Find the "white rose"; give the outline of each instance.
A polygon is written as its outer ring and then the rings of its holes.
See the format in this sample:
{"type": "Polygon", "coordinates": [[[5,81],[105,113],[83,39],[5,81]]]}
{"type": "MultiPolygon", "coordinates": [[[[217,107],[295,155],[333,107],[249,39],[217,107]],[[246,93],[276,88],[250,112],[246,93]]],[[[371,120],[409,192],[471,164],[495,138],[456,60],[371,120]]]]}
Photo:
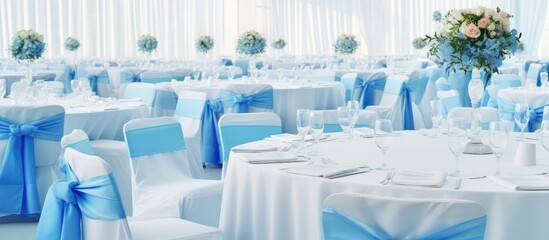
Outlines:
{"type": "Polygon", "coordinates": [[[462,27],[460,27],[460,32],[461,32],[468,37],[472,38],[476,38],[480,36],[481,32],[478,27],[474,24],[471,23],[469,24],[462,25],[462,27]]]}
{"type": "Polygon", "coordinates": [[[494,10],[487,8],[486,7],[484,14],[485,17],[489,18],[493,16],[495,12],[494,10]]]}
{"type": "Polygon", "coordinates": [[[493,31],[495,28],[496,27],[494,23],[493,22],[489,24],[487,28],[489,31],[493,31]]]}
{"type": "Polygon", "coordinates": [[[493,38],[497,36],[497,33],[495,31],[491,31],[489,34],[491,38],[493,38]]]}
{"type": "Polygon", "coordinates": [[[451,14],[453,18],[459,21],[462,21],[464,18],[462,14],[462,11],[460,10],[453,10],[451,14]]]}
{"type": "Polygon", "coordinates": [[[486,8],[481,6],[477,6],[474,10],[474,12],[477,16],[481,16],[485,13],[486,9],[486,8]]]}
{"type": "Polygon", "coordinates": [[[23,30],[18,33],[19,37],[20,38],[22,39],[26,39],[28,36],[28,32],[24,30],[23,30]]]}
{"type": "Polygon", "coordinates": [[[504,23],[506,24],[502,24],[502,26],[504,30],[504,31],[509,32],[510,30],[510,26],[509,22],[504,23]]]}

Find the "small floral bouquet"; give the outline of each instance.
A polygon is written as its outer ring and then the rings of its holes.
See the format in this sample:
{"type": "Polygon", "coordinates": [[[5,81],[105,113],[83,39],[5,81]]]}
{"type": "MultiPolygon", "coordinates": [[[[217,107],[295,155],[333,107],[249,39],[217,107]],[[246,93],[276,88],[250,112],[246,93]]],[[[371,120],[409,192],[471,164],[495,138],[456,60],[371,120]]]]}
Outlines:
{"type": "Polygon", "coordinates": [[[334,45],[334,49],[336,53],[343,54],[353,54],[357,49],[359,45],[359,43],[356,39],[354,35],[349,35],[343,34],[339,36],[334,45]]]}
{"type": "Polygon", "coordinates": [[[259,33],[253,30],[252,30],[242,34],[238,39],[236,48],[236,52],[240,54],[250,55],[254,55],[263,53],[265,51],[266,43],[266,39],[262,37],[259,33]]]}
{"type": "Polygon", "coordinates": [[[277,39],[271,44],[273,48],[278,49],[283,49],[286,45],[286,43],[284,39],[280,38],[278,39],[277,39]]]}
{"type": "Polygon", "coordinates": [[[442,15],[440,11],[434,11],[433,14],[433,21],[437,22],[441,22],[442,20],[442,15]]]}
{"type": "Polygon", "coordinates": [[[33,30],[19,30],[13,38],[12,44],[9,49],[11,53],[12,57],[19,61],[25,60],[29,60],[31,62],[40,58],[45,49],[46,45],[43,40],[43,35],[40,34],[33,30]]]}
{"type": "Polygon", "coordinates": [[[427,42],[426,42],[421,38],[415,38],[413,41],[413,47],[416,49],[423,49],[427,44],[427,42]]]}
{"type": "Polygon", "coordinates": [[[483,70],[489,74],[496,72],[498,67],[502,65],[503,60],[516,52],[519,46],[521,34],[518,34],[517,30],[511,29],[509,20],[513,16],[497,8],[491,9],[479,6],[473,9],[452,10],[447,13],[442,20],[442,29],[433,36],[426,35],[425,41],[429,43],[430,47],[428,55],[441,58],[445,63],[448,70],[469,72],[476,68],[483,70]]]}
{"type": "Polygon", "coordinates": [[[215,43],[212,37],[207,35],[206,35],[198,38],[196,42],[196,48],[198,52],[206,53],[213,48],[215,43]]]}
{"type": "Polygon", "coordinates": [[[64,45],[66,50],[71,51],[75,51],[79,48],[80,44],[78,40],[74,38],[70,37],[69,36],[66,40],[64,45]]]}
{"type": "Polygon", "coordinates": [[[139,51],[144,52],[149,54],[157,48],[158,43],[157,39],[153,36],[149,34],[145,35],[143,35],[139,38],[138,43],[138,45],[139,51]]]}

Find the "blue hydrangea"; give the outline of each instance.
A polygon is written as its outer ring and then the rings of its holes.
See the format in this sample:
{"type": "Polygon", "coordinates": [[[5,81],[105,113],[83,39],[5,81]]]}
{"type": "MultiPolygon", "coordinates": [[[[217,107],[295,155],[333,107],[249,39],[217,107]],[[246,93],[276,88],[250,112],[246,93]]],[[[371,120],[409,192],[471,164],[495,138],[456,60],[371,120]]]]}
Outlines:
{"type": "Polygon", "coordinates": [[[213,48],[215,43],[212,37],[207,35],[203,36],[202,36],[196,40],[196,48],[198,52],[206,53],[213,48]]]}
{"type": "Polygon", "coordinates": [[[355,36],[351,35],[343,34],[339,36],[334,45],[334,49],[336,53],[341,54],[353,54],[357,49],[359,45],[359,43],[355,38],[355,36]]]}
{"type": "Polygon", "coordinates": [[[64,44],[66,50],[71,51],[75,51],[79,48],[80,44],[78,40],[74,38],[70,37],[69,36],[65,42],[65,46],[64,44]]]}
{"type": "Polygon", "coordinates": [[[153,36],[149,34],[145,35],[142,35],[138,41],[138,45],[139,51],[144,52],[149,54],[155,50],[156,50],[158,43],[157,39],[153,36]]]}
{"type": "Polygon", "coordinates": [[[413,41],[413,47],[416,49],[420,49],[424,48],[427,44],[428,43],[421,38],[415,38],[413,41]]]}
{"type": "Polygon", "coordinates": [[[267,44],[266,43],[266,39],[262,37],[259,33],[253,30],[252,30],[242,34],[238,39],[237,41],[236,52],[240,54],[251,55],[255,55],[259,54],[264,53],[267,44]]]}
{"type": "Polygon", "coordinates": [[[442,15],[440,11],[434,11],[433,14],[433,20],[436,22],[441,22],[442,18],[442,15]]]}
{"type": "Polygon", "coordinates": [[[272,44],[271,44],[273,48],[278,49],[283,49],[286,45],[286,44],[285,40],[280,38],[280,39],[275,40],[272,44]]]}
{"type": "Polygon", "coordinates": [[[17,32],[13,39],[12,44],[9,49],[11,54],[13,58],[19,61],[28,60],[32,62],[37,59],[41,58],[46,46],[46,45],[43,41],[43,36],[33,30],[22,30],[17,32]]]}

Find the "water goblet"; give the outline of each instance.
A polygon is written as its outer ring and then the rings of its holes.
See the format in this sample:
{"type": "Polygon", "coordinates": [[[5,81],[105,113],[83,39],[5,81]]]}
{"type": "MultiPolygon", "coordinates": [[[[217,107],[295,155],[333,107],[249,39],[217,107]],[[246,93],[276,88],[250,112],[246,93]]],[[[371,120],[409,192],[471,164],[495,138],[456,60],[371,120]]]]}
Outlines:
{"type": "Polygon", "coordinates": [[[455,168],[454,172],[449,175],[451,176],[458,177],[462,176],[460,169],[460,163],[459,159],[466,147],[468,138],[467,137],[467,130],[465,120],[461,118],[452,118],[448,120],[448,145],[450,150],[455,158],[455,168]]]}
{"type": "Polygon", "coordinates": [[[324,129],[324,115],[323,111],[312,111],[310,114],[310,130],[315,142],[314,141],[315,150],[311,152],[311,155],[320,155],[320,151],[318,151],[318,146],[320,137],[323,135],[324,129]]]}
{"type": "Polygon", "coordinates": [[[78,96],[79,92],[80,82],[78,79],[73,79],[75,80],[71,80],[70,83],[71,89],[74,96],[78,96]]]}
{"type": "Polygon", "coordinates": [[[342,141],[344,141],[349,138],[349,133],[351,125],[351,118],[349,110],[349,108],[345,106],[342,106],[338,107],[338,121],[343,131],[343,136],[342,141]]]}
{"type": "Polygon", "coordinates": [[[525,127],[526,127],[529,121],[530,116],[530,112],[528,104],[516,104],[515,107],[515,112],[514,114],[515,122],[520,129],[521,131],[521,141],[525,140],[524,139],[524,135],[523,135],[525,127]]]}
{"type": "Polygon", "coordinates": [[[503,154],[508,144],[508,135],[506,127],[502,122],[491,122],[489,130],[489,142],[493,152],[496,158],[496,171],[493,175],[501,175],[500,165],[500,161],[503,154]]]}
{"type": "Polygon", "coordinates": [[[302,155],[308,158],[308,152],[306,148],[305,139],[305,138],[308,134],[310,130],[310,115],[311,111],[307,109],[299,109],[297,110],[296,123],[298,134],[299,135],[300,135],[302,142],[302,147],[301,152],[302,150],[302,155]]]}
{"type": "Polygon", "coordinates": [[[347,104],[347,106],[349,110],[351,123],[350,134],[351,139],[354,138],[354,127],[358,119],[360,111],[360,107],[358,101],[348,101],[347,104]]]}
{"type": "Polygon", "coordinates": [[[375,121],[375,137],[374,139],[377,146],[383,153],[383,158],[381,166],[375,169],[382,170],[389,170],[393,169],[387,166],[387,153],[391,144],[393,135],[392,123],[391,120],[385,119],[379,119],[375,121]]]}
{"type": "Polygon", "coordinates": [[[432,126],[433,133],[432,137],[437,137],[438,135],[438,131],[441,121],[443,117],[443,112],[442,114],[443,108],[442,101],[440,100],[433,100],[430,102],[431,110],[432,126]]]}

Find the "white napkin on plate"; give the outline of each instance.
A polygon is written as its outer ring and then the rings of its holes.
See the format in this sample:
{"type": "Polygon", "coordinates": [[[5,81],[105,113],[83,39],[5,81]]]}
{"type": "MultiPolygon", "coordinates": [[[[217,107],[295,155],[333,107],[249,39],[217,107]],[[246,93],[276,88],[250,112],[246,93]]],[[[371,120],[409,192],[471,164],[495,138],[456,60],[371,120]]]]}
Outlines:
{"type": "Polygon", "coordinates": [[[244,161],[253,164],[258,164],[277,163],[300,162],[307,161],[304,159],[298,159],[295,153],[283,152],[261,152],[259,153],[241,153],[240,155],[244,161]]]}
{"type": "Polygon", "coordinates": [[[532,191],[549,190],[549,177],[540,175],[530,176],[503,175],[500,176],[489,176],[489,178],[496,183],[513,190],[524,191],[532,191]]]}
{"type": "Polygon", "coordinates": [[[242,153],[256,153],[263,152],[276,151],[279,149],[278,146],[272,143],[268,143],[264,141],[259,141],[261,142],[253,142],[244,144],[234,147],[231,149],[233,152],[242,153]]]}
{"type": "MultiPolygon", "coordinates": [[[[316,164],[314,165],[309,165],[305,166],[288,168],[285,172],[296,174],[309,176],[329,178],[340,177],[355,173],[360,170],[355,166],[346,166],[334,165],[316,164]]],[[[364,172],[366,171],[361,171],[364,172]]]]}
{"type": "Polygon", "coordinates": [[[403,170],[398,170],[392,179],[390,183],[401,185],[427,186],[428,187],[439,187],[443,185],[445,181],[447,173],[446,172],[430,173],[415,172],[411,171],[403,170]]]}

